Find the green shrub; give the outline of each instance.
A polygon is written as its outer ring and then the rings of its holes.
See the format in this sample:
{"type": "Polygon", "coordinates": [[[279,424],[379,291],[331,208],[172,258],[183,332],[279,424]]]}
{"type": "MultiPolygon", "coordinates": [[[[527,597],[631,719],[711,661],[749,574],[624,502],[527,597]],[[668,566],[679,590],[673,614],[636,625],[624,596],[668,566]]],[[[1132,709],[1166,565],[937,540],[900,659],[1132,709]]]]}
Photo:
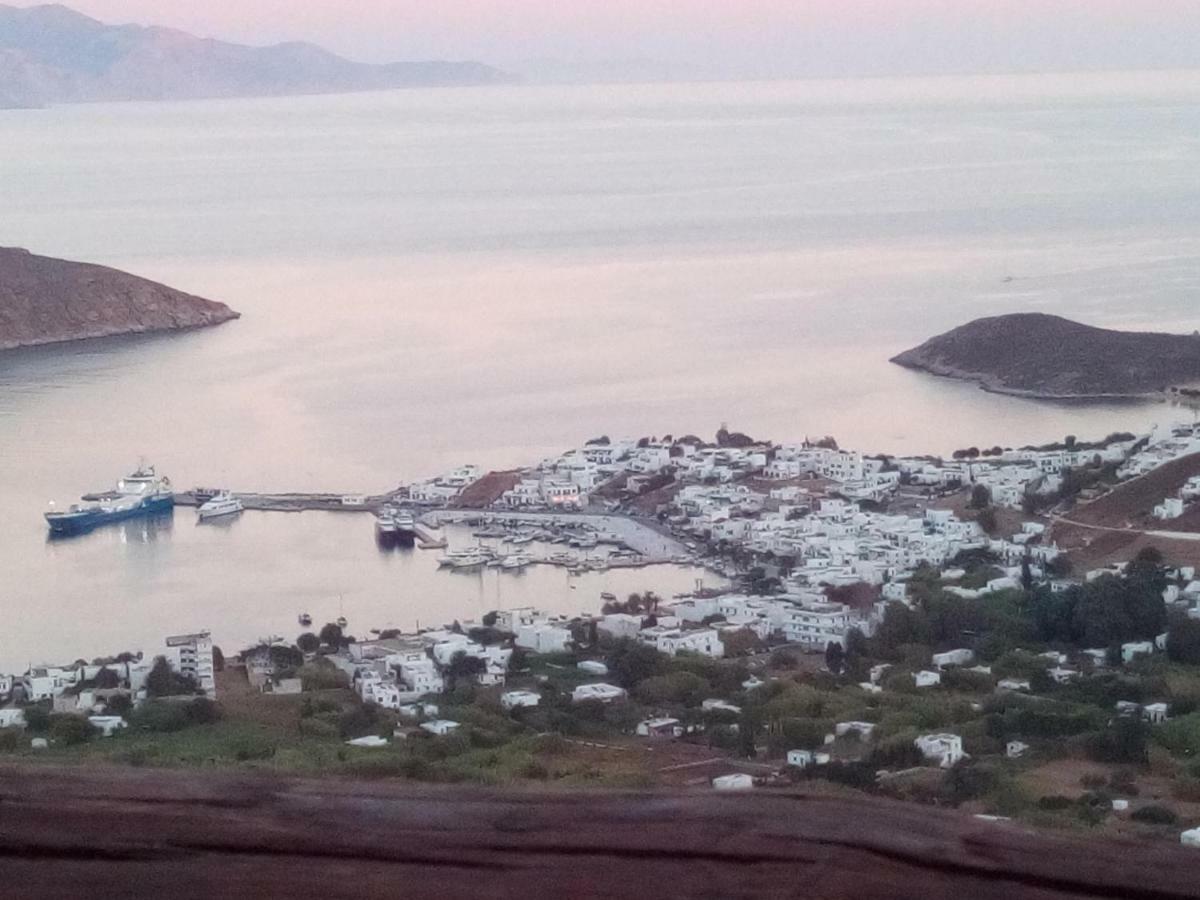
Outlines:
{"type": "Polygon", "coordinates": [[[40,703],[23,707],[27,729],[32,732],[42,734],[48,731],[50,724],[51,709],[49,705],[40,703]]]}
{"type": "Polygon", "coordinates": [[[85,717],[74,715],[52,714],[50,718],[49,735],[52,742],[65,746],[73,746],[88,742],[97,734],[97,730],[85,717]]]}
{"type": "Polygon", "coordinates": [[[1039,798],[1037,802],[1038,809],[1049,811],[1060,811],[1068,809],[1074,806],[1075,801],[1068,797],[1061,795],[1050,795],[1039,798]]]}
{"type": "Polygon", "coordinates": [[[15,752],[20,749],[25,743],[25,734],[23,730],[18,728],[5,728],[0,730],[0,753],[8,753],[15,752]]]}
{"type": "Polygon", "coordinates": [[[226,752],[238,761],[258,761],[272,758],[276,752],[276,747],[274,743],[258,736],[245,735],[230,742],[226,752]]]}
{"type": "Polygon", "coordinates": [[[176,732],[185,729],[192,723],[188,704],[149,700],[132,712],[129,719],[130,729],[137,731],[163,733],[176,732]]]}
{"type": "Polygon", "coordinates": [[[1179,817],[1171,810],[1159,805],[1148,805],[1135,810],[1131,816],[1132,820],[1153,825],[1175,825],[1179,817]]]}

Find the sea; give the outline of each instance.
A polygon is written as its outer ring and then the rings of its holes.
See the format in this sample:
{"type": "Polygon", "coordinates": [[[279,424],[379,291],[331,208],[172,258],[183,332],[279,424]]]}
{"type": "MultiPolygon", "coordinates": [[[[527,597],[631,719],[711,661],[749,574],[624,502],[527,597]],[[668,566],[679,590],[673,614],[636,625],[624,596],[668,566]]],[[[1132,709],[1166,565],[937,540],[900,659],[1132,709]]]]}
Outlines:
{"type": "Polygon", "coordinates": [[[121,268],[233,306],[243,318],[212,330],[90,342],[0,354],[0,671],[133,649],[153,653],[167,633],[207,628],[228,652],[267,636],[295,637],[300,612],[323,622],[344,614],[353,633],[471,618],[498,606],[537,605],[563,613],[597,608],[600,592],[685,592],[705,573],[676,566],[573,578],[558,570],[456,577],[437,571],[435,554],[380,552],[369,515],[249,513],[221,527],[198,526],[189,509],[164,522],[129,523],[70,541],[48,541],[42,511],[111,484],[145,457],[182,488],[199,484],[251,491],[377,492],[469,462],[493,469],[531,463],[597,436],[713,435],[721,425],[780,442],[833,435],[843,446],[876,452],[946,454],[959,447],[1026,444],[1137,429],[1195,414],[1163,403],[1047,403],[1007,397],[892,366],[890,356],[979,315],[1042,310],[1109,327],[1192,332],[1200,324],[1200,72],[1163,72],[972,78],[443,89],[296,98],[87,105],[0,112],[0,244],[121,268]]]}

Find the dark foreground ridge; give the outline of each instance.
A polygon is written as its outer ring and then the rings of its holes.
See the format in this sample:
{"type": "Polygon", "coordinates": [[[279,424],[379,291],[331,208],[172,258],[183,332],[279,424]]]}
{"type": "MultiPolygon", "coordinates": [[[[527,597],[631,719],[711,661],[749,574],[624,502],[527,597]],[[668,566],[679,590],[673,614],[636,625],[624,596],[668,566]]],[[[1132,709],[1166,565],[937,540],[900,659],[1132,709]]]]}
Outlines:
{"type": "Polygon", "coordinates": [[[114,269],[34,255],[23,249],[0,248],[0,350],[116,335],[171,331],[217,325],[240,316],[225,304],[197,297],[114,269]]]}
{"type": "Polygon", "coordinates": [[[937,375],[976,382],[988,391],[1045,399],[1087,399],[1148,397],[1183,388],[1188,389],[1200,382],[1200,336],[1142,332],[1125,332],[1092,327],[1052,315],[1030,313],[978,319],[932,339],[891,359],[895,364],[937,375]]]}
{"type": "Polygon", "coordinates": [[[925,900],[1056,898],[1199,898],[1193,850],[1161,845],[1054,837],[934,808],[873,799],[810,795],[626,794],[447,789],[384,781],[307,780],[139,770],[0,768],[0,836],[8,899],[79,896],[140,898],[243,897],[325,898],[460,897],[659,897],[919,898],[925,900]]]}
{"type": "Polygon", "coordinates": [[[60,103],[133,100],[169,100],[329,93],[425,86],[489,84],[509,80],[503,73],[480,63],[431,61],[372,65],[353,62],[308,43],[288,43],[265,47],[253,47],[201,38],[173,29],[132,25],[108,25],[58,4],[25,8],[0,5],[0,107],[36,107],[60,103]]]}

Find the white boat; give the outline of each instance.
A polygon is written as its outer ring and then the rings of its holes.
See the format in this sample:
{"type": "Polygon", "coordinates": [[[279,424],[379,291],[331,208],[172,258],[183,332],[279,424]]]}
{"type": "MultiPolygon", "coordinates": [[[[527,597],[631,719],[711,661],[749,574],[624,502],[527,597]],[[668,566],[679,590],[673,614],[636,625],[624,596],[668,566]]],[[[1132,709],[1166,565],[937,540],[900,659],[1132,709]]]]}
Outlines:
{"type": "Polygon", "coordinates": [[[522,554],[513,554],[503,558],[500,563],[500,567],[505,570],[520,570],[532,564],[532,560],[528,555],[522,554]]]}
{"type": "Polygon", "coordinates": [[[493,554],[482,546],[453,550],[438,560],[442,567],[456,568],[467,568],[481,566],[493,558],[493,554]]]}
{"type": "Polygon", "coordinates": [[[397,532],[397,525],[394,516],[390,513],[386,511],[381,511],[376,518],[376,529],[379,534],[388,536],[393,535],[397,532]]]}
{"type": "Polygon", "coordinates": [[[202,521],[217,518],[238,514],[244,510],[242,502],[236,497],[225,491],[218,493],[198,508],[197,513],[198,519],[202,521]]]}

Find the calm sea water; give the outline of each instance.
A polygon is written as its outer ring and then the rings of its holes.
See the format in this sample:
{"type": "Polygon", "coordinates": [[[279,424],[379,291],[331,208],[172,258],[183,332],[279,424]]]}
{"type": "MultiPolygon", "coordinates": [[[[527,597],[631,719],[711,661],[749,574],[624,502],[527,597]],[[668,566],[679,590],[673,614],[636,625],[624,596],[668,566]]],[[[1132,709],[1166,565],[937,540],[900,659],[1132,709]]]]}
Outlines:
{"type": "Polygon", "coordinates": [[[833,433],[845,445],[885,451],[936,451],[1106,433],[1191,414],[1161,405],[1062,405],[1003,398],[889,366],[890,355],[977,315],[1039,309],[1109,326],[1192,330],[1200,325],[1200,74],[1168,74],[1038,78],[449,90],[186,104],[120,104],[0,113],[0,243],[117,266],[232,305],[245,317],[215,330],[166,338],[101,342],[0,356],[0,667],[152,645],[165,630],[210,626],[228,647],[270,632],[292,635],[297,611],[350,617],[354,629],[468,616],[504,601],[573,610],[595,603],[599,589],[687,589],[694,575],[682,570],[629,573],[574,589],[555,572],[473,581],[433,573],[431,559],[379,554],[366,519],[248,514],[227,529],[197,528],[182,510],[168,529],[114,528],[78,541],[47,544],[40,516],[47,502],[104,486],[145,454],[178,484],[217,483],[237,489],[375,491],[467,461],[497,467],[529,462],[598,434],[711,433],[722,423],[783,441],[833,433]]]}

